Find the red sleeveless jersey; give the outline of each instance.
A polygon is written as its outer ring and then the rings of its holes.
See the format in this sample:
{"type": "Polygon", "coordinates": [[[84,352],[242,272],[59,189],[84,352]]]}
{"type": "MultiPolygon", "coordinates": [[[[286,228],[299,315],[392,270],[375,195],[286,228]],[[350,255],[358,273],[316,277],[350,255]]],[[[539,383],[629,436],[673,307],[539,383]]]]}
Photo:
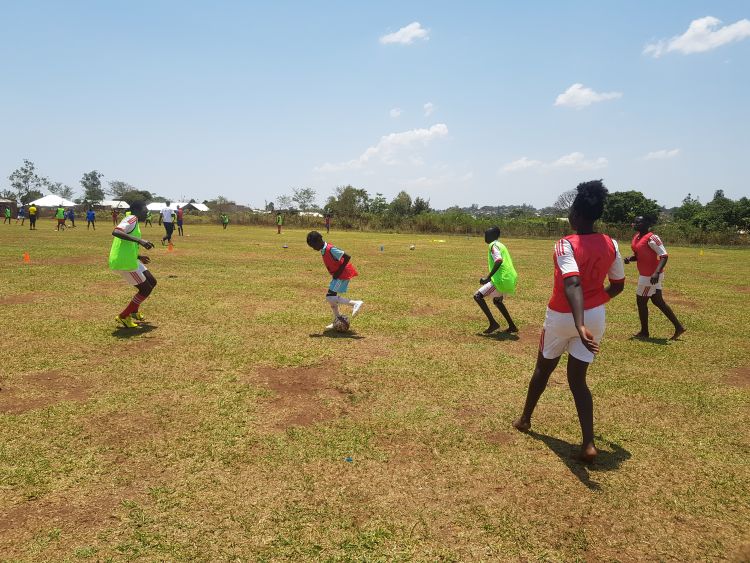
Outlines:
{"type": "Polygon", "coordinates": [[[666,251],[660,238],[652,232],[648,232],[642,236],[637,232],[631,241],[631,248],[637,260],[636,261],[638,271],[641,276],[651,277],[656,270],[661,257],[666,256],[666,251]],[[658,249],[660,253],[653,249],[658,249]]]}
{"type": "MultiPolygon", "coordinates": [[[[332,244],[326,243],[325,251],[322,255],[323,260],[326,267],[330,274],[334,275],[339,269],[344,260],[343,255],[338,261],[333,257],[331,253],[332,244]]],[[[338,279],[347,280],[353,278],[359,274],[350,261],[346,266],[338,279]]]]}
{"type": "Polygon", "coordinates": [[[618,259],[618,250],[615,242],[607,235],[598,232],[584,235],[573,234],[565,237],[556,243],[553,257],[554,267],[554,279],[553,292],[547,307],[557,312],[570,313],[571,309],[564,292],[564,279],[573,276],[580,276],[584,300],[584,309],[590,309],[609,302],[609,297],[604,290],[604,280],[608,275],[611,282],[624,280],[624,269],[622,261],[618,259]]]}

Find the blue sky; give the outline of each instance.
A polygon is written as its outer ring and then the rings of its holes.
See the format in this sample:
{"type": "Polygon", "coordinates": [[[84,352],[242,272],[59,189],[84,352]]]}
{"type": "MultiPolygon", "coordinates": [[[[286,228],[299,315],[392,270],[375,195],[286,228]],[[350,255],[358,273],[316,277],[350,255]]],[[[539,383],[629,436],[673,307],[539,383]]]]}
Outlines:
{"type": "Polygon", "coordinates": [[[749,195],[750,115],[750,5],[746,2],[476,2],[460,5],[453,2],[41,2],[0,2],[0,187],[7,187],[6,177],[27,157],[35,162],[40,173],[78,189],[82,173],[91,169],[169,197],[207,199],[220,194],[255,207],[299,187],[314,187],[322,203],[337,185],[351,184],[391,198],[401,189],[429,199],[437,209],[453,205],[552,204],[558,194],[589,178],[603,178],[611,191],[638,189],[667,206],[677,205],[689,191],[707,202],[718,187],[734,198],[749,195]]]}

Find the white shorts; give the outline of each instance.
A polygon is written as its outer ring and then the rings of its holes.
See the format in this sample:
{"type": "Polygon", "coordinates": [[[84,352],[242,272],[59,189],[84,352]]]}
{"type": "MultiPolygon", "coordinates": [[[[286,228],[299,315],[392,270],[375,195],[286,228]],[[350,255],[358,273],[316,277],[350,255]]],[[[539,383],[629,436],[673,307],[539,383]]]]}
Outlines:
{"type": "MultiPolygon", "coordinates": [[[[576,329],[572,313],[557,312],[547,308],[540,344],[540,350],[545,359],[554,359],[559,357],[566,351],[572,356],[584,362],[591,363],[594,358],[594,354],[585,348],[576,329]]],[[[606,322],[605,317],[605,306],[601,305],[584,311],[584,324],[593,335],[595,342],[599,343],[604,335],[606,322]]]]}
{"type": "Polygon", "coordinates": [[[138,264],[138,269],[130,271],[122,270],[113,270],[113,272],[120,274],[125,281],[127,283],[131,285],[138,285],[146,281],[144,273],[147,269],[143,263],[139,261],[138,264]]]}
{"type": "Polygon", "coordinates": [[[490,297],[494,298],[497,297],[504,297],[506,294],[499,292],[491,281],[479,288],[478,292],[485,298],[490,297]]]}
{"type": "Polygon", "coordinates": [[[644,276],[639,276],[637,290],[637,295],[639,296],[650,297],[654,295],[657,290],[662,290],[662,284],[664,276],[664,271],[659,276],[658,283],[654,285],[651,284],[650,277],[644,276]]]}

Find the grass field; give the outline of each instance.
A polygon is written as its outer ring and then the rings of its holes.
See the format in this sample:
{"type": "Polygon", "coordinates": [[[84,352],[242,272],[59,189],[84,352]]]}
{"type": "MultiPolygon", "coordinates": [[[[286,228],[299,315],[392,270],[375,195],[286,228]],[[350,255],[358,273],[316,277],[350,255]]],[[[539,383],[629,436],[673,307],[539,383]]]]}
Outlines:
{"type": "MultiPolygon", "coordinates": [[[[186,226],[187,237],[177,239],[173,253],[160,246],[149,252],[158,286],[143,308],[151,324],[140,331],[115,330],[114,318],[134,292],[106,269],[111,227],[54,232],[48,220],[35,233],[14,225],[0,227],[0,554],[4,560],[255,560],[334,561],[473,560],[741,560],[750,556],[750,351],[748,345],[750,250],[671,248],[664,296],[689,330],[680,342],[668,342],[672,326],[652,308],[651,342],[628,339],[638,329],[632,265],[624,294],[608,305],[608,327],[600,356],[590,370],[600,459],[589,469],[570,458],[581,437],[563,366],[555,372],[535,414],[533,434],[518,434],[509,424],[520,413],[533,366],[552,275],[552,241],[506,239],[519,273],[519,293],[506,302],[521,330],[518,338],[482,337],[485,319],[471,298],[486,270],[486,245],[478,238],[332,232],[330,240],[348,251],[360,272],[349,292],[367,302],[350,335],[337,337],[322,333],[331,313],[324,299],[328,278],[319,255],[306,246],[303,232],[242,227],[186,226]]],[[[158,240],[163,231],[145,228],[144,237],[158,240]]]]}

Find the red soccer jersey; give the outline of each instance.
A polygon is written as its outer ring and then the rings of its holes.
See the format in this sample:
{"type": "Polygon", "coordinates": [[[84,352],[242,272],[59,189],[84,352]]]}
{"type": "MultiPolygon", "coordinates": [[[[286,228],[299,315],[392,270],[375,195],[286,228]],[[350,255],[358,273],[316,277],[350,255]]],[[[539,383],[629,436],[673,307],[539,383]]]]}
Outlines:
{"type": "Polygon", "coordinates": [[[639,275],[648,277],[652,276],[656,270],[661,257],[667,256],[667,252],[660,238],[651,231],[642,236],[637,232],[631,241],[631,248],[635,257],[639,275]]]}
{"type": "Polygon", "coordinates": [[[571,309],[564,292],[564,279],[573,276],[580,276],[584,300],[584,309],[591,309],[607,302],[610,298],[604,290],[603,284],[606,277],[612,282],[625,280],[624,268],[617,243],[607,235],[599,233],[592,233],[584,235],[573,234],[561,239],[555,244],[554,260],[554,282],[552,296],[548,304],[549,308],[557,312],[570,313],[571,309]]]}
{"type": "MultiPolygon", "coordinates": [[[[331,243],[326,243],[322,251],[323,262],[331,275],[335,274],[338,270],[343,262],[343,252],[335,248],[331,243]],[[338,259],[334,257],[334,252],[341,252],[338,259]]],[[[350,261],[345,267],[338,279],[347,280],[352,278],[358,275],[358,272],[350,261]]]]}

